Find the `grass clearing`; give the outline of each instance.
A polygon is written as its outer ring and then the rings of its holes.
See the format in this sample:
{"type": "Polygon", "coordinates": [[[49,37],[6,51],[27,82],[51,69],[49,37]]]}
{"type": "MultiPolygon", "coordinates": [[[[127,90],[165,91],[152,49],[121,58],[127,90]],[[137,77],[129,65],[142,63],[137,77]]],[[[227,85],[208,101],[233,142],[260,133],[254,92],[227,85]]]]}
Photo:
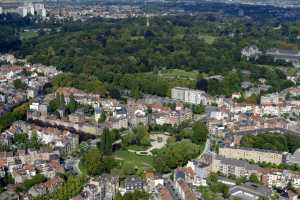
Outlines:
{"type": "Polygon", "coordinates": [[[129,38],[132,40],[143,40],[145,38],[142,36],[133,36],[129,38]]]}
{"type": "Polygon", "coordinates": [[[166,78],[181,79],[185,79],[192,80],[197,79],[198,73],[199,72],[195,70],[191,71],[187,71],[179,69],[169,69],[165,70],[161,70],[159,73],[161,77],[162,76],[166,78]]]}
{"type": "Polygon", "coordinates": [[[135,145],[131,145],[126,148],[129,150],[140,151],[144,151],[151,147],[152,146],[141,146],[135,145]]]}
{"type": "Polygon", "coordinates": [[[119,150],[114,153],[114,157],[118,160],[129,163],[136,167],[136,168],[148,170],[153,169],[153,159],[151,156],[137,155],[136,153],[130,152],[126,150],[119,150]]]}
{"type": "Polygon", "coordinates": [[[36,32],[31,31],[27,31],[25,32],[21,32],[20,34],[20,38],[22,41],[31,39],[38,36],[38,33],[36,32]]]}
{"type": "Polygon", "coordinates": [[[208,44],[212,44],[217,38],[214,36],[209,35],[201,33],[198,35],[198,39],[202,39],[208,44]]]}

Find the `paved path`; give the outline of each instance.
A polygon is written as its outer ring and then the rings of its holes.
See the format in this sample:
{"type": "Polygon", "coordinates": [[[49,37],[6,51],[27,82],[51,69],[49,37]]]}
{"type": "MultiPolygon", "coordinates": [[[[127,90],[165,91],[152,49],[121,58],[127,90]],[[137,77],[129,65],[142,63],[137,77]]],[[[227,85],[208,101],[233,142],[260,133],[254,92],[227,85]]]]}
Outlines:
{"type": "Polygon", "coordinates": [[[197,158],[198,159],[200,159],[201,158],[203,154],[208,153],[210,150],[210,144],[211,146],[210,142],[211,144],[210,139],[208,136],[207,142],[206,140],[205,146],[202,152],[197,158]]]}
{"type": "Polygon", "coordinates": [[[145,155],[152,156],[152,152],[150,152],[154,149],[160,149],[164,147],[167,143],[167,138],[168,140],[169,136],[165,134],[152,134],[150,135],[151,143],[151,147],[144,151],[138,151],[129,149],[128,151],[134,153],[136,153],[138,155],[145,155]],[[163,140],[160,142],[158,142],[158,137],[159,137],[163,140]]]}

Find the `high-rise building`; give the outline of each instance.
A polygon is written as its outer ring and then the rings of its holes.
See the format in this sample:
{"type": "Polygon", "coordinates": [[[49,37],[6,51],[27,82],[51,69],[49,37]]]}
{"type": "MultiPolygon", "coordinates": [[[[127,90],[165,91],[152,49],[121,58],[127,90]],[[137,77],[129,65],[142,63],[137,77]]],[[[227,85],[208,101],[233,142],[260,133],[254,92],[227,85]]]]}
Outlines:
{"type": "Polygon", "coordinates": [[[33,4],[31,3],[25,3],[24,6],[25,7],[27,8],[27,16],[29,14],[33,16],[35,14],[35,10],[33,4]]]}
{"type": "Polygon", "coordinates": [[[207,105],[208,103],[208,98],[205,92],[200,90],[195,90],[187,88],[181,87],[176,87],[171,89],[171,97],[174,99],[182,101],[186,103],[196,104],[200,104],[207,105]]]}
{"type": "Polygon", "coordinates": [[[4,8],[0,7],[0,14],[3,14],[3,9],[4,8]]]}
{"type": "Polygon", "coordinates": [[[46,10],[44,4],[38,3],[37,3],[33,5],[34,7],[34,11],[35,9],[36,14],[42,17],[46,17],[46,13],[47,15],[46,10]]]}
{"type": "Polygon", "coordinates": [[[27,11],[27,7],[21,6],[23,7],[18,7],[17,10],[17,12],[20,16],[25,17],[26,17],[28,12],[27,11]]]}

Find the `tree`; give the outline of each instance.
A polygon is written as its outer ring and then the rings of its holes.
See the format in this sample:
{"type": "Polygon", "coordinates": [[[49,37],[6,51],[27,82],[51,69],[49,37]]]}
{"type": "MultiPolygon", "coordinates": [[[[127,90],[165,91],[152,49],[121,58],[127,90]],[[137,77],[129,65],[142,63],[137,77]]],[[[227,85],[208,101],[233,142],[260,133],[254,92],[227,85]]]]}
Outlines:
{"type": "Polygon", "coordinates": [[[206,92],[208,91],[208,81],[205,79],[201,79],[197,81],[196,86],[197,89],[202,90],[206,92]]]}
{"type": "Polygon", "coordinates": [[[80,166],[81,166],[86,170],[89,175],[93,176],[101,174],[102,170],[101,166],[102,164],[102,154],[99,150],[98,148],[94,147],[90,149],[89,149],[83,156],[80,162],[80,166]]]}
{"type": "Polygon", "coordinates": [[[182,141],[169,144],[167,146],[153,152],[154,156],[154,166],[157,171],[162,173],[165,172],[169,172],[170,170],[175,168],[179,166],[183,166],[189,160],[194,158],[198,155],[200,151],[200,147],[189,140],[182,140],[182,141]]]}
{"type": "Polygon", "coordinates": [[[45,200],[49,199],[62,200],[70,199],[81,192],[82,189],[85,182],[85,177],[77,176],[68,176],[66,181],[61,187],[54,191],[35,198],[35,200],[45,200]]]}
{"type": "Polygon", "coordinates": [[[206,125],[202,122],[199,121],[195,123],[192,128],[193,129],[192,142],[198,144],[205,143],[207,139],[208,134],[208,130],[206,126],[206,125]]]}
{"type": "Polygon", "coordinates": [[[258,179],[257,175],[256,175],[252,173],[249,178],[249,181],[255,183],[260,183],[259,179],[258,179]]]}
{"type": "Polygon", "coordinates": [[[115,200],[122,200],[122,196],[120,192],[118,191],[115,196],[115,200]]]}
{"type": "Polygon", "coordinates": [[[101,150],[104,154],[105,155],[110,155],[112,152],[112,140],[109,129],[108,128],[104,128],[103,132],[101,136],[101,150]]]}
{"type": "Polygon", "coordinates": [[[104,111],[103,111],[100,116],[99,121],[99,123],[104,123],[106,119],[106,115],[104,111]]]}
{"type": "Polygon", "coordinates": [[[127,175],[131,175],[135,174],[135,165],[134,167],[133,163],[128,162],[124,162],[122,165],[121,170],[122,170],[122,174],[126,175],[129,176],[127,175]]]}
{"type": "Polygon", "coordinates": [[[125,193],[122,199],[123,200],[148,200],[149,198],[149,194],[147,192],[138,190],[136,190],[133,192],[125,193]]]}
{"type": "Polygon", "coordinates": [[[27,133],[18,133],[20,134],[16,134],[13,140],[13,144],[14,142],[18,148],[25,149],[29,147],[29,138],[27,133]]]}
{"type": "Polygon", "coordinates": [[[40,148],[42,144],[41,140],[39,139],[36,131],[35,130],[33,131],[32,132],[30,140],[30,147],[36,149],[36,150],[40,149],[40,148]]]}
{"type": "Polygon", "coordinates": [[[194,114],[201,114],[205,112],[205,107],[201,104],[199,105],[194,105],[192,106],[192,110],[194,114]]]}
{"type": "Polygon", "coordinates": [[[67,107],[67,108],[69,112],[70,113],[74,113],[76,110],[78,106],[78,104],[76,100],[75,99],[74,95],[72,93],[69,98],[70,98],[70,100],[66,107],[67,107]]]}
{"type": "Polygon", "coordinates": [[[31,187],[35,185],[46,181],[47,179],[44,175],[40,174],[38,174],[34,176],[33,175],[32,179],[27,180],[23,182],[20,186],[18,186],[16,190],[19,192],[27,192],[31,187]]]}
{"type": "Polygon", "coordinates": [[[136,135],[136,137],[138,145],[142,145],[145,146],[150,145],[150,136],[148,130],[148,129],[144,124],[140,123],[134,130],[134,132],[136,135]]]}
{"type": "Polygon", "coordinates": [[[13,81],[14,86],[16,89],[20,89],[24,90],[26,88],[26,84],[21,81],[20,79],[17,79],[13,81]]]}

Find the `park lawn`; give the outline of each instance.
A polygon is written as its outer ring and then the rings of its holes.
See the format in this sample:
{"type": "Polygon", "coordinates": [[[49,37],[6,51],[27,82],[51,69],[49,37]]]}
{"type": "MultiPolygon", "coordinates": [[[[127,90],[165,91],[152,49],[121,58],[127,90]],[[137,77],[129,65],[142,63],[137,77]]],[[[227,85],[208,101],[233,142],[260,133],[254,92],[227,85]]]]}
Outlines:
{"type": "Polygon", "coordinates": [[[201,33],[198,35],[198,39],[202,39],[208,44],[212,44],[216,39],[216,37],[209,35],[201,33]]]}
{"type": "Polygon", "coordinates": [[[21,32],[20,35],[20,39],[23,41],[31,39],[38,36],[38,33],[31,31],[27,31],[29,32],[21,32]]]}
{"type": "Polygon", "coordinates": [[[166,70],[162,70],[160,71],[160,75],[167,78],[180,79],[197,79],[198,73],[199,72],[195,70],[191,71],[187,71],[179,69],[168,69],[166,70]]]}
{"type": "Polygon", "coordinates": [[[135,145],[131,145],[127,147],[128,150],[141,151],[145,151],[152,146],[141,146],[135,145]]]}
{"type": "Polygon", "coordinates": [[[132,40],[143,40],[145,38],[142,36],[133,36],[129,38],[132,40]]]}
{"type": "Polygon", "coordinates": [[[126,150],[118,150],[120,151],[116,151],[114,154],[115,159],[119,160],[125,163],[125,162],[131,164],[137,168],[140,169],[150,170],[154,168],[153,165],[153,158],[150,156],[138,155],[134,153],[130,152],[126,150]]]}
{"type": "Polygon", "coordinates": [[[89,175],[88,174],[86,168],[82,166],[82,161],[81,163],[80,161],[78,166],[80,171],[80,175],[85,176],[89,175]]]}

